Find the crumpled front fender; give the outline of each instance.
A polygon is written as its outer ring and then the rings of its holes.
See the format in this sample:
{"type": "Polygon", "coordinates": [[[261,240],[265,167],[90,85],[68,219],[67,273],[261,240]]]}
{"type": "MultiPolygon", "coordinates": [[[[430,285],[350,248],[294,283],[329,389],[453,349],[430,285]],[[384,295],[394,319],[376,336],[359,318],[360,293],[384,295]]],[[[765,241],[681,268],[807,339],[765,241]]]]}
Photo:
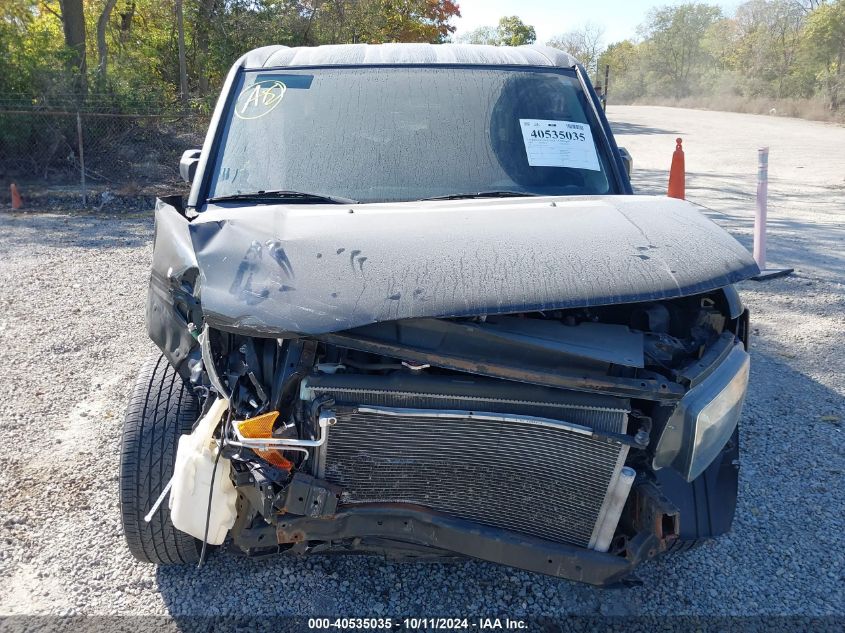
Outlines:
{"type": "Polygon", "coordinates": [[[153,342],[160,348],[171,364],[178,370],[197,344],[189,324],[202,325],[202,316],[197,283],[199,271],[189,231],[187,219],[172,205],[160,199],[156,201],[153,261],[146,310],[146,321],[148,333],[153,342]]]}

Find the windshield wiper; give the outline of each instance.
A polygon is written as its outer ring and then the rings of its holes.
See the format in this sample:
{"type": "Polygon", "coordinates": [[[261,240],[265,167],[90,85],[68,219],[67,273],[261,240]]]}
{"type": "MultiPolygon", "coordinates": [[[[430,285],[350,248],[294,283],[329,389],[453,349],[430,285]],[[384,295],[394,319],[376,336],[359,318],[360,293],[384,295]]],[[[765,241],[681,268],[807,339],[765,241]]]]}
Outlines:
{"type": "Polygon", "coordinates": [[[286,190],[272,190],[270,191],[262,191],[234,194],[209,198],[207,202],[242,201],[271,200],[274,201],[288,201],[302,203],[357,204],[358,201],[346,198],[294,191],[286,190]]]}
{"type": "Polygon", "coordinates": [[[452,200],[463,199],[486,198],[526,197],[536,197],[538,194],[526,192],[502,190],[496,191],[487,191],[472,193],[463,193],[432,197],[421,199],[424,200],[452,200]]]}

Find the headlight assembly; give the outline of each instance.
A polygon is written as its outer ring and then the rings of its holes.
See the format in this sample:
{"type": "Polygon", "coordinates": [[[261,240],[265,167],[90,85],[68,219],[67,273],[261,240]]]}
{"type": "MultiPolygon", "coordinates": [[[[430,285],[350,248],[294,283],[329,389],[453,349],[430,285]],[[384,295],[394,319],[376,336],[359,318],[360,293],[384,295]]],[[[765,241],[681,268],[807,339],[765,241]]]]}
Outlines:
{"type": "Polygon", "coordinates": [[[690,482],[698,477],[716,457],[729,439],[737,425],[743,405],[749,379],[750,357],[739,342],[718,367],[700,384],[691,389],[680,402],[667,423],[657,443],[653,465],[655,469],[666,467],[674,468],[690,482]]]}

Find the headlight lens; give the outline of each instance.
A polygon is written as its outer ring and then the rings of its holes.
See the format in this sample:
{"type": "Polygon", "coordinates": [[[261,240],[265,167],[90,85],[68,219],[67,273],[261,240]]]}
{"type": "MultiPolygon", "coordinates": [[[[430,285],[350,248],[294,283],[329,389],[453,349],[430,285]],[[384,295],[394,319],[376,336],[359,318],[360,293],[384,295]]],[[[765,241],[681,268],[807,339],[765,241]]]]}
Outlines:
{"type": "Polygon", "coordinates": [[[700,475],[715,458],[729,439],[735,428],[740,417],[748,385],[750,364],[749,356],[743,352],[744,357],[738,370],[733,377],[716,396],[697,413],[694,424],[694,440],[687,478],[691,481],[700,475]]]}
{"type": "Polygon", "coordinates": [[[664,428],[655,451],[654,468],[672,467],[690,481],[698,477],[713,461],[732,435],[740,417],[749,379],[750,358],[741,344],[737,344],[714,372],[684,396],[664,428]]]}

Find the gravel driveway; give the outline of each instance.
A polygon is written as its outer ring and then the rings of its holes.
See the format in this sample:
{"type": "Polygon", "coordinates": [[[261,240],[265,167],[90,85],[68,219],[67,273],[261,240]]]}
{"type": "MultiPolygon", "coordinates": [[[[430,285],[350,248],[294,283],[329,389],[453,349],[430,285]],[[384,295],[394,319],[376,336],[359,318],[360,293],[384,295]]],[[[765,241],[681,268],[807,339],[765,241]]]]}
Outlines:
{"type": "Polygon", "coordinates": [[[632,151],[640,191],[662,191],[676,134],[684,136],[689,176],[688,197],[713,209],[712,216],[747,244],[750,236],[757,146],[768,141],[772,147],[771,263],[796,267],[794,276],[764,283],[745,282],[740,289],[753,314],[752,383],[743,423],[740,503],[732,534],[699,550],[644,565],[638,575],[644,586],[606,591],[475,561],[457,564],[391,564],[369,556],[247,561],[227,551],[216,551],[204,569],[160,568],[138,563],[128,555],[119,524],[117,473],[121,417],[134,374],[153,347],[144,334],[143,309],[151,251],[152,215],[146,212],[133,216],[0,214],[0,333],[6,401],[0,412],[0,538],[0,613],[146,614],[457,615],[508,613],[513,615],[610,614],[761,614],[845,615],[845,508],[843,423],[845,419],[845,188],[845,128],[797,120],[650,107],[616,107],[609,110],[621,143],[632,151]]]}

